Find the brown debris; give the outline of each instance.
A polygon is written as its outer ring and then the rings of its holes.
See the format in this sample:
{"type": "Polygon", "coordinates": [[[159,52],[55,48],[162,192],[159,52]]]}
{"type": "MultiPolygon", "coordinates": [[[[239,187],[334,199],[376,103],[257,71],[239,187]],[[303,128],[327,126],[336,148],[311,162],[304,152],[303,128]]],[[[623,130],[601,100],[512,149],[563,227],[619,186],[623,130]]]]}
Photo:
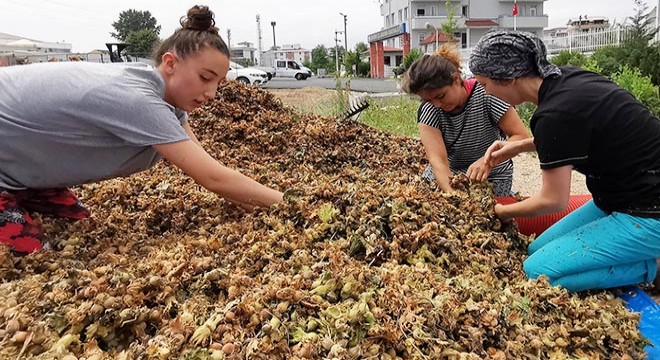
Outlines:
{"type": "Polygon", "coordinates": [[[381,133],[361,124],[337,122],[330,118],[295,113],[264,91],[230,83],[219,91],[214,103],[191,115],[191,125],[210,153],[224,163],[271,187],[286,190],[284,203],[247,214],[200,187],[176,169],[164,163],[151,170],[131,177],[83,186],[77,190],[94,215],[89,219],[74,223],[44,218],[55,249],[16,259],[0,245],[0,357],[76,358],[99,359],[135,358],[238,359],[361,359],[485,359],[642,358],[644,341],[637,329],[639,316],[627,311],[620,300],[607,292],[572,295],[541,280],[527,280],[521,268],[528,240],[493,218],[491,191],[482,185],[471,185],[463,178],[454,178],[454,186],[464,191],[449,195],[441,193],[418,177],[425,164],[423,148],[417,141],[381,133]]]}

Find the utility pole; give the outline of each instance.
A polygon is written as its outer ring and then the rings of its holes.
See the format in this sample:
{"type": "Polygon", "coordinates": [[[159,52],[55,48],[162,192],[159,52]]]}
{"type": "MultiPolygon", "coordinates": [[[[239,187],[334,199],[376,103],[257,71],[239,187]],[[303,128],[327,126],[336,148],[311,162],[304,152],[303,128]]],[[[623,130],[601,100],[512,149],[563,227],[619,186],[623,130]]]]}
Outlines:
{"type": "Polygon", "coordinates": [[[342,16],[343,16],[344,26],[344,42],[345,50],[348,51],[347,32],[347,15],[344,14],[340,12],[339,14],[342,16]]]}
{"type": "Polygon", "coordinates": [[[271,23],[273,34],[273,50],[276,50],[276,46],[275,29],[276,23],[275,21],[271,21],[271,23]]]}
{"type": "Polygon", "coordinates": [[[339,76],[339,65],[338,44],[341,40],[338,38],[338,34],[340,34],[343,32],[335,30],[335,48],[336,72],[336,76],[339,76]]]}
{"type": "Polygon", "coordinates": [[[227,29],[227,44],[230,51],[231,51],[231,30],[229,29],[227,29]]]}
{"type": "Polygon", "coordinates": [[[260,16],[258,13],[256,16],[257,29],[258,41],[258,54],[259,64],[260,66],[262,62],[261,58],[262,50],[262,32],[261,25],[260,16]]]}
{"type": "Polygon", "coordinates": [[[658,2],[656,6],[655,28],[656,30],[656,42],[660,41],[660,31],[658,31],[658,28],[660,24],[660,0],[658,0],[658,2]]]}
{"type": "Polygon", "coordinates": [[[433,29],[435,33],[435,51],[437,51],[439,47],[439,32],[438,28],[426,21],[425,26],[428,29],[433,29]]]}

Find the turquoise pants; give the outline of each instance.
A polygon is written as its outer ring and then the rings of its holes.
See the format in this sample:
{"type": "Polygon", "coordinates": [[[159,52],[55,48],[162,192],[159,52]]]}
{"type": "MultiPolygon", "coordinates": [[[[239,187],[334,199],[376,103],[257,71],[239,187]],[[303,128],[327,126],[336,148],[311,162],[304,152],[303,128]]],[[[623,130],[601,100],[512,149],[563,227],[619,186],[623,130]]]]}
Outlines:
{"type": "Polygon", "coordinates": [[[541,275],[547,276],[551,285],[559,285],[573,292],[591,289],[603,289],[654,281],[657,271],[656,258],[660,258],[660,219],[636,217],[628,214],[615,212],[608,214],[597,207],[592,200],[569,214],[541,234],[529,247],[529,256],[522,265],[529,278],[537,278],[541,275]]]}

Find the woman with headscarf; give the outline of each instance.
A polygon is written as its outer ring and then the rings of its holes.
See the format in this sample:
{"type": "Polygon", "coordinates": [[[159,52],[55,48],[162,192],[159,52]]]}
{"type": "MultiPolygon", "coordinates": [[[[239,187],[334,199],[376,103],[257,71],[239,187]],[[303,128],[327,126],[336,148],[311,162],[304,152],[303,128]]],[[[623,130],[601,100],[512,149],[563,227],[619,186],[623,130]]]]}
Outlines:
{"type": "Polygon", "coordinates": [[[598,74],[574,67],[557,67],[547,62],[545,45],[535,36],[528,33],[508,31],[496,31],[485,34],[476,45],[470,60],[470,68],[487,92],[503,99],[514,105],[527,101],[539,105],[531,120],[533,138],[514,142],[495,142],[486,152],[486,161],[493,164],[509,159],[522,152],[537,151],[542,171],[542,186],[539,193],[513,205],[495,205],[495,214],[505,222],[515,217],[533,216],[560,211],[566,209],[570,194],[571,174],[573,169],[584,174],[593,199],[549,228],[529,246],[529,256],[524,263],[524,271],[532,279],[545,274],[552,285],[559,285],[571,291],[609,288],[654,281],[658,270],[656,260],[660,255],[660,121],[630,93],[598,74]]]}
{"type": "Polygon", "coordinates": [[[529,134],[514,108],[500,99],[485,93],[484,88],[473,79],[466,80],[461,77],[460,55],[453,44],[443,44],[434,55],[424,55],[413,63],[405,74],[403,88],[406,92],[418,95],[423,99],[418,111],[419,132],[430,164],[422,175],[425,179],[436,182],[441,191],[452,191],[450,180],[453,173],[465,173],[472,181],[490,181],[496,196],[511,196],[513,165],[511,160],[505,161],[492,167],[484,161],[483,155],[488,147],[496,140],[518,140],[529,138],[529,134]]]}

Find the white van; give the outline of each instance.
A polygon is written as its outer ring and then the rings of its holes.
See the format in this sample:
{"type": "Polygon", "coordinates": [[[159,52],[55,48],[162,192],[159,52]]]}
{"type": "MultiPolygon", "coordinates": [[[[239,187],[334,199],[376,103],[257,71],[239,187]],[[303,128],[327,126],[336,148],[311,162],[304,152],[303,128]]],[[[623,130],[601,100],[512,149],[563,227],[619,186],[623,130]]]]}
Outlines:
{"type": "Polygon", "coordinates": [[[292,77],[298,80],[305,80],[312,76],[312,70],[304,66],[300,62],[293,60],[276,60],[274,65],[277,78],[278,77],[292,77]]]}

